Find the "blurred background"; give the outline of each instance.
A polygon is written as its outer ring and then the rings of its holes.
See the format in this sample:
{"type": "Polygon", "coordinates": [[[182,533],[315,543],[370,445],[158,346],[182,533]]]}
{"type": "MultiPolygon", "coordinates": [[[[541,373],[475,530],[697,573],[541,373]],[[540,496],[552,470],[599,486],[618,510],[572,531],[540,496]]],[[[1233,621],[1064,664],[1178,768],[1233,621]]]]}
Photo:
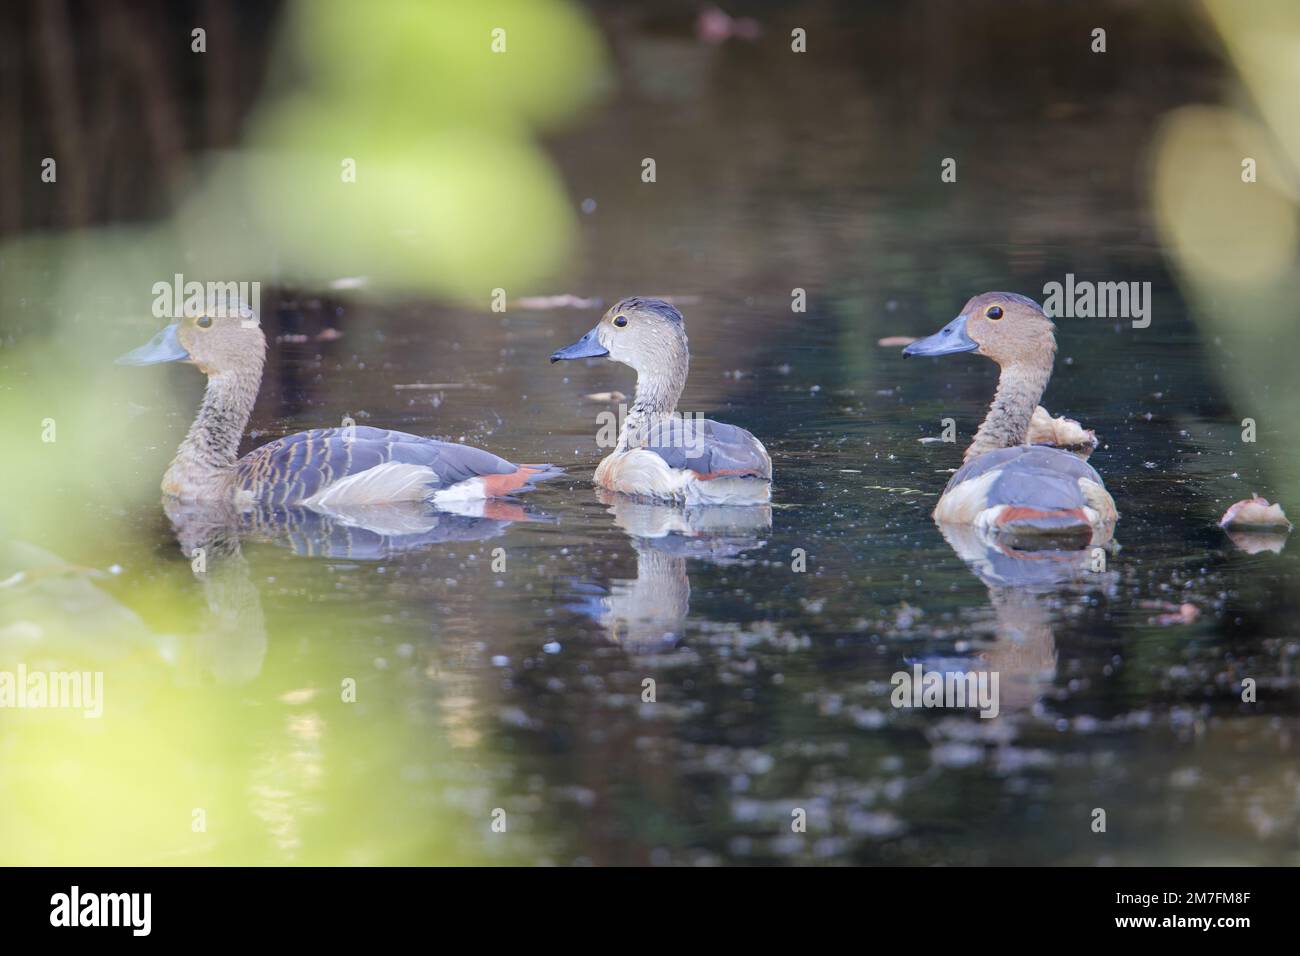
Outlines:
{"type": "Polygon", "coordinates": [[[1257,492],[1297,512],[1297,205],[1300,182],[1300,8],[1284,0],[1200,2],[692,2],[90,3],[8,2],[0,26],[0,666],[104,671],[105,716],[0,709],[0,863],[1296,863],[1300,850],[1294,555],[1283,539],[1241,551],[1214,524],[1228,504],[1257,492]],[[111,360],[156,333],[154,283],[185,280],[259,282],[270,357],[246,446],[344,419],[474,443],[517,461],[556,461],[569,475],[495,520],[447,522],[420,540],[392,541],[261,515],[253,528],[209,529],[161,507],[158,482],[202,395],[191,366],[122,369],[111,360]],[[1016,587],[942,537],[927,518],[958,449],[920,442],[951,416],[969,436],[990,397],[996,370],[972,358],[903,364],[879,337],[929,334],[986,288],[1033,295],[1064,277],[1153,284],[1152,323],[1060,318],[1057,370],[1043,404],[1099,431],[1094,458],[1123,515],[1106,575],[1016,587]],[[750,428],[774,455],[774,509],[754,526],[721,528],[601,500],[589,486],[602,393],[631,391],[630,371],[610,364],[549,367],[545,358],[625,294],[671,295],[686,314],[693,354],[684,407],[750,428]],[[979,658],[1022,677],[996,722],[889,709],[889,674],[911,663],[979,658]],[[188,558],[197,541],[221,559],[197,573],[188,558]],[[1108,808],[1110,832],[1090,831],[1092,808],[1108,808]],[[808,833],[790,833],[791,809],[808,810],[808,833]],[[1259,701],[1240,701],[1241,678],[1259,681],[1259,701]]]}

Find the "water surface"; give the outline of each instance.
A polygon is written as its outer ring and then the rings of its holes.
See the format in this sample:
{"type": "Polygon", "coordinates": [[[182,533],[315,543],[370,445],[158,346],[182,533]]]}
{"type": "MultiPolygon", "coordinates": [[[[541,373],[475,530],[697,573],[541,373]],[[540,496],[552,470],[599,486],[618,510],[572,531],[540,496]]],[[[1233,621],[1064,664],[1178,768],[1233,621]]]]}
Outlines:
{"type": "MultiPolygon", "coordinates": [[[[632,392],[631,370],[605,362],[548,365],[547,356],[591,327],[601,309],[474,311],[421,301],[382,305],[328,290],[279,289],[265,305],[271,357],[246,449],[291,431],[354,421],[478,444],[515,461],[559,463],[567,475],[482,518],[443,517],[414,540],[388,542],[299,516],[273,518],[241,537],[172,522],[152,500],[125,513],[125,539],[59,534],[43,564],[114,570],[91,577],[64,573],[33,596],[79,634],[39,658],[107,671],[109,716],[100,724],[36,713],[5,714],[3,800],[8,862],[699,864],[781,862],[952,864],[1294,863],[1298,854],[1295,548],[1248,554],[1214,526],[1229,502],[1269,489],[1270,444],[1242,445],[1240,418],[1219,384],[1218,343],[1202,340],[1170,276],[1134,191],[1143,131],[1181,92],[1130,87],[1081,108],[1067,78],[1027,87],[990,76],[965,93],[886,85],[890,63],[844,52],[873,32],[869,18],[836,41],[838,53],[797,67],[767,47],[704,48],[682,33],[633,32],[619,39],[620,91],[606,109],[549,144],[581,214],[582,260],[530,294],[676,295],[688,321],[693,367],[681,408],[750,428],[770,449],[776,475],[771,510],[722,517],[604,496],[591,487],[602,391],[632,392]],[[879,337],[934,332],[974,293],[998,287],[1033,295],[1068,273],[1154,282],[1154,322],[1142,331],[1121,320],[1061,319],[1057,368],[1043,404],[1095,428],[1103,442],[1092,458],[1122,512],[1108,566],[1023,579],[964,561],[928,517],[964,445],[926,442],[952,417],[967,441],[991,396],[997,370],[974,355],[906,362],[879,337]],[[984,662],[1003,673],[1001,715],[893,709],[889,677],[917,662],[954,668],[984,662]],[[961,154],[961,190],[938,185],[939,159],[961,154]],[[189,556],[196,541],[209,547],[213,566],[196,575],[189,556]],[[642,156],[658,158],[659,182],[639,182],[642,156]],[[1258,681],[1258,703],[1241,702],[1245,677],[1258,681]],[[791,311],[793,289],[807,291],[807,312],[791,311]],[[1107,832],[1093,833],[1094,809],[1106,810],[1107,832]]],[[[140,485],[155,484],[195,408],[202,383],[191,367],[134,370],[133,402],[104,412],[166,422],[166,437],[120,450],[140,485]]],[[[91,525],[117,507],[110,499],[66,501],[69,529],[91,525]]],[[[1202,68],[1189,66],[1181,91],[1213,87],[1202,68]]],[[[9,630],[6,651],[22,653],[23,632],[9,630]]]]}

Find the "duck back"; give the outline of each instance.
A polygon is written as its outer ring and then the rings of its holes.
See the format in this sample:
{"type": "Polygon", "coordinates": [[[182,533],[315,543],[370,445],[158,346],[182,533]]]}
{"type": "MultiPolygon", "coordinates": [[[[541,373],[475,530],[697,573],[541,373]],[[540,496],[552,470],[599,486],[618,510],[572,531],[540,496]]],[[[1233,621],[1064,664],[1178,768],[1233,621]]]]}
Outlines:
{"type": "Polygon", "coordinates": [[[478,448],[411,435],[403,432],[362,426],[353,428],[314,429],[287,436],[257,448],[238,461],[235,476],[237,490],[266,505],[285,506],[308,503],[328,494],[339,495],[346,488],[351,499],[379,501],[422,500],[437,492],[479,477],[516,474],[520,467],[478,448]]]}
{"type": "Polygon", "coordinates": [[[702,477],[724,476],[751,477],[767,481],[771,479],[771,461],[764,447],[753,434],[745,429],[712,420],[672,416],[654,437],[655,441],[643,447],[662,458],[671,468],[691,471],[702,477]]]}
{"type": "Polygon", "coordinates": [[[1044,446],[1019,446],[986,452],[961,467],[951,478],[933,516],[940,522],[970,523],[985,529],[1019,535],[1087,535],[1095,540],[1102,532],[1107,539],[1116,518],[1115,505],[1096,470],[1069,452],[1044,446]]]}

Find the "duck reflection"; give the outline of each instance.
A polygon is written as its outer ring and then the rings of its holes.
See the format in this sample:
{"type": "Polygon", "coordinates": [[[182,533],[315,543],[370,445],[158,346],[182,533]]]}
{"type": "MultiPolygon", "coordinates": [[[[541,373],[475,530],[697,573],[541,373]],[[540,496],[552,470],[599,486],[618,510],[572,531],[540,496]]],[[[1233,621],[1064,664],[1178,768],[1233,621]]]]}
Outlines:
{"type": "Polygon", "coordinates": [[[242,512],[228,506],[184,504],[170,498],[163,505],[186,554],[209,538],[220,541],[231,536],[275,544],[287,548],[299,556],[359,560],[381,560],[397,554],[446,543],[483,540],[499,536],[515,521],[539,520],[513,502],[495,500],[479,502],[473,511],[450,512],[437,510],[417,502],[398,502],[354,507],[325,514],[305,508],[256,507],[242,512]]]}
{"type": "Polygon", "coordinates": [[[193,574],[202,587],[207,607],[202,623],[193,638],[190,668],[198,679],[210,678],[224,684],[248,683],[261,673],[268,645],[266,626],[260,596],[241,548],[239,521],[231,509],[217,505],[184,504],[168,498],[163,504],[183,554],[190,560],[193,574]]]}
{"type": "Polygon", "coordinates": [[[766,544],[762,535],[772,527],[770,506],[697,506],[684,508],[599,489],[595,492],[619,526],[628,534],[638,559],[635,578],[612,580],[607,591],[599,589],[576,608],[604,626],[611,641],[639,654],[674,648],[679,642],[689,610],[691,589],[687,568],[688,559],[703,560],[719,566],[738,561],[745,552],[766,544]]]}
{"type": "Polygon", "coordinates": [[[245,512],[223,504],[184,503],[169,497],[163,504],[179,545],[204,591],[208,612],[203,626],[193,640],[193,659],[199,673],[223,683],[244,683],[260,675],[267,649],[267,634],[260,596],[242,551],[243,541],[267,542],[305,557],[374,561],[440,544],[480,540],[500,536],[516,520],[534,520],[519,505],[504,501],[483,502],[479,513],[453,513],[434,510],[417,503],[374,505],[326,515],[302,508],[276,509],[261,506],[245,512]]]}
{"type": "Polygon", "coordinates": [[[938,524],[947,543],[987,587],[996,622],[993,643],[977,653],[983,669],[998,674],[1001,713],[1020,713],[1032,707],[1054,683],[1057,667],[1057,648],[1052,627],[1054,606],[1063,595],[1113,583],[1114,573],[1106,571],[1106,549],[1111,537],[1107,533],[1089,547],[1076,550],[1019,550],[1007,538],[983,533],[968,524],[938,524]]]}

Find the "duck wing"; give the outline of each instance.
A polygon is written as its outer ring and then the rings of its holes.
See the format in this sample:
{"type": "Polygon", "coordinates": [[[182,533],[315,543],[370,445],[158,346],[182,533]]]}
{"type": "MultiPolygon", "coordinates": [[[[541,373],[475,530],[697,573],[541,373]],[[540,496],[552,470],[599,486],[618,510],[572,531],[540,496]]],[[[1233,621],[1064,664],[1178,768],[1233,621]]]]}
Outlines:
{"type": "Polygon", "coordinates": [[[703,479],[725,476],[751,477],[770,482],[772,472],[770,458],[761,442],[746,429],[711,420],[679,416],[673,416],[655,424],[645,449],[658,455],[672,468],[690,470],[703,479]]]}
{"type": "Polygon", "coordinates": [[[520,489],[539,473],[539,468],[517,465],[481,449],[390,430],[361,426],[353,428],[314,429],[290,435],[253,450],[236,464],[236,482],[238,489],[252,494],[260,503],[279,506],[318,503],[326,496],[355,505],[381,501],[420,500],[479,478],[487,497],[520,489]]]}
{"type": "Polygon", "coordinates": [[[945,489],[945,493],[963,482],[998,472],[988,493],[989,502],[1040,506],[1059,501],[1058,507],[1074,507],[1084,504],[1078,481],[1082,478],[1100,485],[1103,481],[1094,468],[1074,455],[1057,448],[1045,446],[1018,446],[986,452],[964,465],[954,473],[945,489]]]}
{"type": "Polygon", "coordinates": [[[258,507],[242,518],[241,526],[246,532],[289,548],[299,556],[338,558],[365,561],[386,559],[396,554],[445,543],[483,540],[503,534],[512,521],[439,512],[418,502],[393,502],[359,508],[345,517],[298,507],[284,508],[258,507]]]}

